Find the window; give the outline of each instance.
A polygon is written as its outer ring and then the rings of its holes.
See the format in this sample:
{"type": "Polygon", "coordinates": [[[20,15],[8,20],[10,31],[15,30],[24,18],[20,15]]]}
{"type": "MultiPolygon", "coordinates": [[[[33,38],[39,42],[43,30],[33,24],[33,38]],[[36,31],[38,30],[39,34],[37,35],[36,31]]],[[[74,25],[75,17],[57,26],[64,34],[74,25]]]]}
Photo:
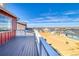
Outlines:
{"type": "Polygon", "coordinates": [[[12,28],[12,24],[10,23],[12,23],[10,19],[10,18],[0,14],[0,31],[7,31],[12,29],[11,26],[12,28]]]}

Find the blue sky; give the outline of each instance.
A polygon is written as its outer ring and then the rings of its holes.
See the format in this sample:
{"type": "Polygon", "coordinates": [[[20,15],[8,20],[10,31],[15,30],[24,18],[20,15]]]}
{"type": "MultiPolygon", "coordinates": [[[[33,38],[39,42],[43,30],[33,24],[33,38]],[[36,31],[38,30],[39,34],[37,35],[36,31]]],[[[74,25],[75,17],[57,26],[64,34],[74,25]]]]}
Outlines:
{"type": "Polygon", "coordinates": [[[39,27],[44,26],[79,26],[79,4],[75,3],[74,4],[72,3],[73,4],[63,3],[64,4],[60,3],[34,3],[36,4],[32,3],[24,3],[26,4],[22,3],[8,3],[10,4],[6,4],[5,7],[5,8],[20,18],[20,21],[24,21],[28,23],[29,26],[35,26],[36,27],[41,26],[39,27]]]}

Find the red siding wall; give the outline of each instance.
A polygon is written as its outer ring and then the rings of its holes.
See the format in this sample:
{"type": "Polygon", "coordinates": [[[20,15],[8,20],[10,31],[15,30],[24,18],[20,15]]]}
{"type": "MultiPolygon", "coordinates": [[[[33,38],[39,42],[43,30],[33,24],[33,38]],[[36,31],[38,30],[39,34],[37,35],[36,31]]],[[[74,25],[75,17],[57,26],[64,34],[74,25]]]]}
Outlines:
{"type": "Polygon", "coordinates": [[[10,40],[16,36],[16,31],[8,31],[4,32],[0,32],[0,45],[2,45],[6,43],[10,40]]]}
{"type": "Polygon", "coordinates": [[[6,43],[14,37],[16,36],[16,30],[17,26],[16,22],[17,20],[15,19],[18,19],[14,16],[10,14],[5,11],[0,9],[0,14],[10,17],[12,21],[12,30],[3,32],[0,32],[0,45],[2,45],[6,43]]]}
{"type": "Polygon", "coordinates": [[[0,46],[1,44],[1,37],[2,37],[0,32],[0,46]]]}

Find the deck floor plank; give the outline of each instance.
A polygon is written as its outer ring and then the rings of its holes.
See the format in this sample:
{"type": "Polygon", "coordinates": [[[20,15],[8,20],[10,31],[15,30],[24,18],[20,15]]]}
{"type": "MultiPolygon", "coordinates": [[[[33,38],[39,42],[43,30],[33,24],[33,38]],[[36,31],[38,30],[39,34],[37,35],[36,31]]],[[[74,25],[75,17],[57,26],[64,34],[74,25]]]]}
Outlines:
{"type": "Polygon", "coordinates": [[[17,37],[11,40],[7,43],[4,45],[0,46],[0,56],[19,56],[17,55],[22,56],[37,56],[38,55],[36,46],[35,41],[35,40],[34,36],[17,36],[17,37]]]}

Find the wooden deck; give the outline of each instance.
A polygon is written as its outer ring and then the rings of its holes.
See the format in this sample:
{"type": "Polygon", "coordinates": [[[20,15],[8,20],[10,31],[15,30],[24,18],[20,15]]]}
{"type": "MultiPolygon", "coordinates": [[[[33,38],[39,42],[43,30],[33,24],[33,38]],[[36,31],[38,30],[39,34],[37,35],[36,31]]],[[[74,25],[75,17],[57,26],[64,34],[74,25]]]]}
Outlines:
{"type": "Polygon", "coordinates": [[[25,36],[18,36],[14,38],[4,45],[2,46],[0,46],[0,56],[38,56],[37,47],[36,48],[35,37],[33,36],[29,36],[31,35],[27,36],[29,35],[25,36]]]}

